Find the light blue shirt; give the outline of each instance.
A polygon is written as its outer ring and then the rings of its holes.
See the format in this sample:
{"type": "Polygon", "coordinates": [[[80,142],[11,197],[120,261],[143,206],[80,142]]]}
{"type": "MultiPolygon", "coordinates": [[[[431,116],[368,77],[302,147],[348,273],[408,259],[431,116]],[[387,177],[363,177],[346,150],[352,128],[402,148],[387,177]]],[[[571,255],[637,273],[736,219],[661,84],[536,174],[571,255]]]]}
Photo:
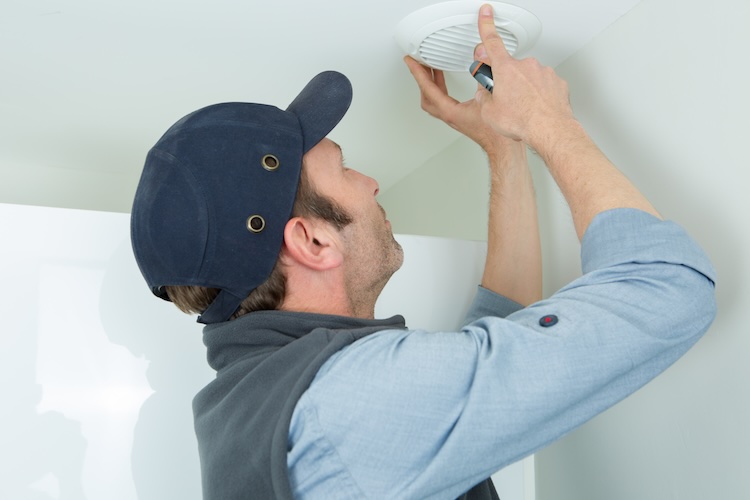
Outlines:
{"type": "Polygon", "coordinates": [[[339,351],[326,362],[298,402],[291,421],[287,458],[291,484],[296,498],[333,499],[453,499],[498,470],[537,451],[629,395],[671,365],[701,337],[715,316],[714,270],[704,254],[679,226],[629,208],[603,212],[593,221],[582,242],[582,276],[549,298],[525,308],[480,287],[466,326],[459,332],[431,332],[416,330],[385,330],[366,337],[339,351]],[[551,314],[559,320],[552,326],[542,326],[539,320],[551,314]]]}

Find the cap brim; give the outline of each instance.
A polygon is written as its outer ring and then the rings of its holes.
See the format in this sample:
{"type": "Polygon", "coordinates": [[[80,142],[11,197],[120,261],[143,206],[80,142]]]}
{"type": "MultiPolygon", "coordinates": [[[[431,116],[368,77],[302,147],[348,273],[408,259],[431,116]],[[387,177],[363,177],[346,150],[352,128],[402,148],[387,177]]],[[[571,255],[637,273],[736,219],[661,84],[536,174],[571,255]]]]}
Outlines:
{"type": "Polygon", "coordinates": [[[288,107],[286,111],[293,113],[299,120],[303,136],[303,153],[307,152],[330,133],[347,112],[352,100],[352,86],[347,77],[340,73],[333,71],[327,71],[319,74],[310,81],[288,107]]]}

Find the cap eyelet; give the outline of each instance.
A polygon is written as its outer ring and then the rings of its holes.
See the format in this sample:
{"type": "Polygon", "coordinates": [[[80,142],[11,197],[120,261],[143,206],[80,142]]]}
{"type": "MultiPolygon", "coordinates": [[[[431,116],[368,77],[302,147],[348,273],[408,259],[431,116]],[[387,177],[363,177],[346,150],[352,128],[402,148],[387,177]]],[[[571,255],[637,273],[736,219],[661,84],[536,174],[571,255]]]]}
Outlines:
{"type": "Polygon", "coordinates": [[[280,164],[278,158],[270,154],[266,154],[261,160],[261,164],[263,168],[269,171],[273,171],[279,168],[280,164]]]}
{"type": "Polygon", "coordinates": [[[265,227],[265,221],[263,217],[259,215],[251,215],[247,220],[247,229],[251,232],[255,233],[259,233],[263,231],[265,227]]]}

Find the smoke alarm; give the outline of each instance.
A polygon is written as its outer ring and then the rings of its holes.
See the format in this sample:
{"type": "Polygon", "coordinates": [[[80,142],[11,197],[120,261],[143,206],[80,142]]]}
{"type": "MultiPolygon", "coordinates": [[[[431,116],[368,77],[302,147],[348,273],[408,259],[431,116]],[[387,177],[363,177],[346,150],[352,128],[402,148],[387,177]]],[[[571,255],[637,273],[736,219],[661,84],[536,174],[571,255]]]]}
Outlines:
{"type": "Polygon", "coordinates": [[[472,62],[474,49],[481,41],[477,26],[479,7],[488,2],[493,8],[496,28],[510,54],[517,57],[534,45],[541,33],[541,23],[538,18],[525,9],[505,3],[458,0],[434,4],[414,12],[403,19],[397,26],[396,39],[402,50],[423,64],[439,70],[452,71],[466,71],[472,62]]]}

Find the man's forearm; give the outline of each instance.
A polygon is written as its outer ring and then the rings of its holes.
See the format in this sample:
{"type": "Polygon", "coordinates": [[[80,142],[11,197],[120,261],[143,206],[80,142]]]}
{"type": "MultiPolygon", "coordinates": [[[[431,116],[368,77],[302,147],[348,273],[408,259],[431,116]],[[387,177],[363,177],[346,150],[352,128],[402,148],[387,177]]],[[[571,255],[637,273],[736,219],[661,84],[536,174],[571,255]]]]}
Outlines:
{"type": "Polygon", "coordinates": [[[482,286],[523,305],[528,305],[541,299],[542,285],[541,255],[536,203],[532,178],[527,164],[525,144],[503,139],[507,143],[500,150],[489,154],[491,178],[487,259],[482,280],[482,286]]]}
{"type": "Polygon", "coordinates": [[[590,223],[598,213],[615,208],[637,208],[660,218],[659,213],[631,182],[613,165],[599,149],[576,120],[567,117],[549,121],[535,128],[528,142],[542,157],[569,204],[578,237],[582,238],[590,223]]]}

